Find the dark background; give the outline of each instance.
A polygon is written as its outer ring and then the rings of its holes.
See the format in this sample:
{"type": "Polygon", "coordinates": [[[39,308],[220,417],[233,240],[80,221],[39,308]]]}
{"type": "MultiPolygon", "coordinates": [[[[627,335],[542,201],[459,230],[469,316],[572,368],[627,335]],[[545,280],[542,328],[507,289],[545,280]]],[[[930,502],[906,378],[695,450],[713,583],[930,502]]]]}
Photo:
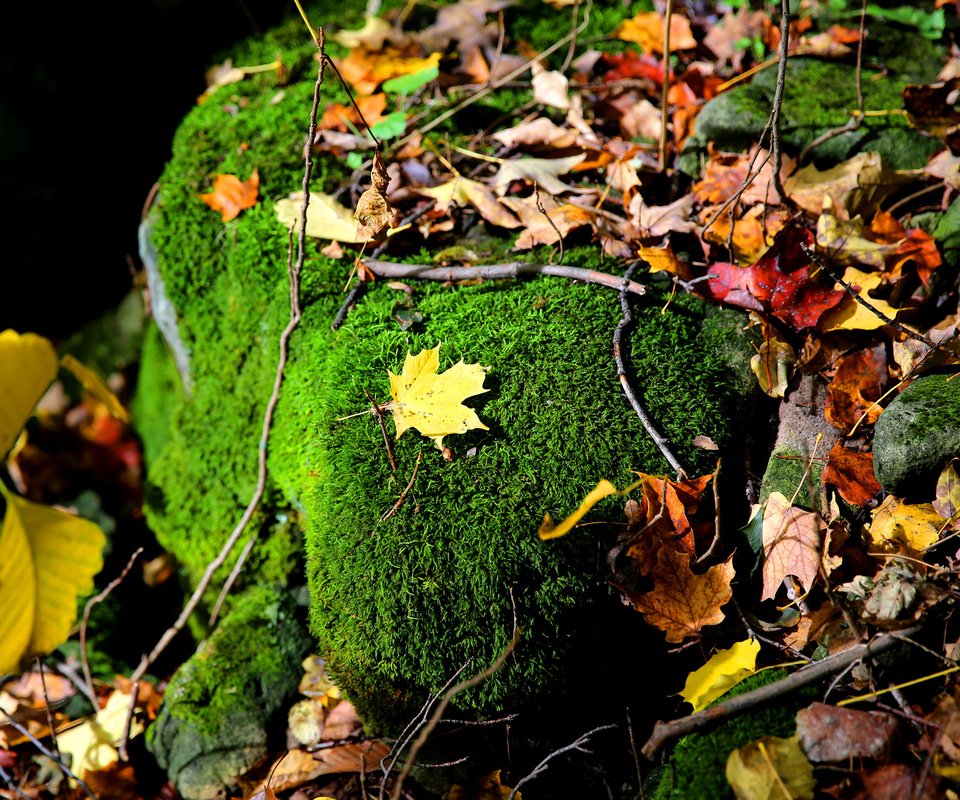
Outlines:
{"type": "Polygon", "coordinates": [[[167,160],[175,127],[204,90],[204,73],[233,41],[258,33],[297,11],[292,0],[131,0],[125,3],[95,4],[58,1],[26,5],[27,19],[15,25],[7,16],[0,58],[0,251],[0,329],[30,330],[59,339],[115,304],[132,288],[131,264],[138,269],[136,231],[144,201],[167,160]]]}

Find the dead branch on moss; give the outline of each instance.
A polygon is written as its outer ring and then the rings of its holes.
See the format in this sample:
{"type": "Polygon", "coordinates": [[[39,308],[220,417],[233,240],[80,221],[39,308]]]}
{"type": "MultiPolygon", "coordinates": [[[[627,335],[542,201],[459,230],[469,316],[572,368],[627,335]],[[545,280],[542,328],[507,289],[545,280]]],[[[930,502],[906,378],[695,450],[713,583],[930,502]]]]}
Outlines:
{"type": "Polygon", "coordinates": [[[422,460],[422,451],[418,452],[416,461],[409,481],[394,505],[380,517],[380,521],[383,522],[395,515],[402,506],[405,500],[413,486],[422,460]]]}
{"type": "Polygon", "coordinates": [[[634,262],[620,281],[620,301],[622,312],[622,317],[614,332],[612,349],[617,369],[617,374],[624,392],[631,406],[639,418],[644,428],[673,469],[685,478],[687,474],[670,449],[668,440],[660,431],[634,393],[627,376],[626,361],[628,349],[628,332],[633,323],[633,317],[627,296],[633,272],[641,262],[634,262]]]}
{"type": "Polygon", "coordinates": [[[536,274],[567,278],[619,290],[625,289],[629,293],[641,296],[646,294],[646,287],[631,280],[626,282],[621,277],[599,271],[552,264],[540,264],[521,262],[462,267],[442,267],[426,264],[404,264],[365,258],[364,263],[367,269],[378,277],[401,278],[414,278],[433,281],[450,282],[481,279],[486,280],[516,279],[522,276],[536,274]]]}
{"type": "Polygon", "coordinates": [[[880,634],[872,640],[858,645],[805,667],[781,680],[755,689],[703,710],[669,722],[657,722],[651,735],[640,751],[650,760],[665,743],[672,739],[692,732],[712,722],[736,715],[754,706],[789,693],[850,667],[858,661],[879,654],[898,642],[918,632],[922,626],[916,625],[902,631],[880,634]]]}
{"type": "MultiPolygon", "coordinates": [[[[278,402],[287,360],[289,340],[301,320],[300,293],[300,277],[305,258],[307,212],[310,196],[310,183],[313,166],[312,149],[308,145],[305,149],[302,187],[303,195],[300,211],[296,261],[288,260],[288,267],[290,311],[289,320],[278,340],[279,353],[273,388],[264,413],[261,434],[258,445],[258,469],[255,490],[239,521],[216,557],[209,563],[195,589],[178,618],[165,632],[149,654],[145,654],[131,677],[132,683],[138,683],[151,665],[184,627],[206,591],[216,572],[223,564],[257,511],[265,490],[267,470],[267,447],[275,408],[278,402]]],[[[319,27],[314,34],[320,57],[309,120],[307,143],[312,142],[316,132],[321,89],[327,60],[323,30],[319,27]]],[[[129,737],[129,718],[122,737],[129,737]]],[[[131,704],[135,703],[136,696],[132,695],[131,704]]]]}
{"type": "MultiPolygon", "coordinates": [[[[399,800],[403,784],[414,764],[417,755],[439,722],[445,710],[454,697],[462,692],[479,684],[500,670],[517,645],[521,631],[516,627],[510,641],[493,663],[481,672],[456,684],[448,689],[436,704],[430,718],[419,726],[419,734],[411,746],[408,755],[390,795],[390,800],[399,800]]],[[[381,799],[386,785],[386,774],[381,791],[381,799]]]]}
{"type": "Polygon", "coordinates": [[[597,727],[580,736],[573,742],[550,753],[529,773],[517,782],[510,793],[508,800],[514,800],[521,786],[537,777],[548,768],[550,761],[560,755],[571,751],[575,751],[587,754],[593,753],[584,747],[591,736],[602,731],[617,728],[613,723],[597,727]]]}
{"type": "MultiPolygon", "coordinates": [[[[363,389],[364,393],[371,404],[371,411],[375,416],[381,430],[390,467],[392,473],[396,473],[397,469],[397,465],[389,435],[386,428],[383,411],[368,389],[363,389]]],[[[420,462],[420,456],[418,455],[417,466],[420,462]]],[[[414,478],[416,473],[414,471],[414,478]]]]}

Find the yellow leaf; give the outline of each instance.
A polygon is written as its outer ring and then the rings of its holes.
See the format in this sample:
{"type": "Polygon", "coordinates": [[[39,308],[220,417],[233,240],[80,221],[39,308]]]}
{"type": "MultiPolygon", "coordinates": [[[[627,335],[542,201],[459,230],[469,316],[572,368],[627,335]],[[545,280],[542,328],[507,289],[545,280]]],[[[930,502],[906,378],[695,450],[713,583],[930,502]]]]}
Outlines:
{"type": "Polygon", "coordinates": [[[930,503],[916,504],[907,504],[889,495],[874,512],[872,520],[867,531],[872,544],[877,547],[897,543],[905,545],[915,551],[921,551],[933,545],[938,539],[945,522],[930,503]]]}
{"type": "Polygon", "coordinates": [[[468,204],[477,209],[485,220],[500,227],[511,228],[519,227],[520,223],[511,213],[498,202],[492,190],[480,182],[458,176],[445,183],[436,186],[417,189],[418,193],[435,199],[439,210],[447,210],[451,204],[462,207],[468,204]]]}
{"type": "Polygon", "coordinates": [[[102,403],[110,414],[123,422],[129,422],[129,415],[114,393],[99,375],[70,354],[65,354],[61,360],[61,366],[73,374],[87,392],[102,403]]]}
{"type": "MultiPolygon", "coordinates": [[[[332,196],[317,192],[311,192],[308,207],[306,233],[310,237],[348,243],[357,243],[369,240],[357,238],[357,222],[352,211],[339,203],[332,196]]],[[[286,199],[277,201],[275,208],[279,221],[289,230],[291,226],[298,226],[302,197],[302,193],[294,192],[286,199]]]]}
{"type": "Polygon", "coordinates": [[[797,737],[788,738],[764,737],[731,752],[726,765],[726,777],[738,800],[810,800],[814,797],[815,783],[813,767],[801,749],[797,737]]]}
{"type": "Polygon", "coordinates": [[[389,372],[393,402],[389,406],[394,418],[398,438],[409,428],[415,428],[423,435],[434,440],[437,446],[442,448],[442,438],[447,435],[463,433],[471,429],[489,430],[479,419],[475,411],[461,403],[464,399],[486,392],[483,383],[487,368],[476,364],[466,364],[462,360],[444,372],[438,374],[440,343],[435,348],[421,351],[418,355],[407,354],[402,372],[399,376],[389,372]]]}
{"type": "Polygon", "coordinates": [[[694,712],[700,711],[731,688],[754,673],[756,669],[756,659],[760,649],[760,643],[752,638],[735,644],[729,648],[715,653],[704,666],[695,671],[688,676],[681,696],[692,705],[694,712]]]}
{"type": "Polygon", "coordinates": [[[780,337],[772,325],[765,325],[764,336],[764,341],[761,345],[758,353],[752,356],[750,364],[762,390],[771,397],[783,397],[788,385],[796,359],[794,350],[790,343],[780,337]]]}
{"type": "MultiPolygon", "coordinates": [[[[821,320],[819,327],[826,332],[838,330],[875,330],[887,324],[881,317],[849,295],[835,308],[826,313],[821,320]]],[[[844,273],[844,281],[859,290],[858,294],[880,312],[889,318],[895,318],[901,309],[893,307],[886,301],[869,296],[869,292],[877,288],[882,281],[882,275],[878,273],[867,273],[849,266],[844,273]]],[[[843,289],[842,284],[835,284],[838,291],[843,289]]]]}
{"type": "Polygon", "coordinates": [[[936,487],[936,497],[933,504],[934,509],[944,518],[950,518],[960,513],[960,478],[957,471],[957,459],[952,459],[943,469],[938,479],[936,487]]]}
{"type": "Polygon", "coordinates": [[[9,329],[0,333],[0,458],[10,450],[34,408],[56,376],[57,370],[57,357],[51,341],[32,333],[19,334],[9,329]]]}
{"type": "Polygon", "coordinates": [[[380,50],[384,44],[385,40],[390,39],[393,34],[393,29],[389,22],[368,12],[364,16],[364,24],[362,28],[350,30],[343,29],[332,35],[331,39],[349,49],[357,47],[361,45],[372,51],[380,50]]]}
{"type": "Polygon", "coordinates": [[[829,253],[831,260],[842,264],[861,263],[879,270],[883,269],[885,256],[896,251],[898,244],[882,244],[866,239],[863,235],[863,221],[859,215],[849,220],[838,219],[832,200],[828,194],[823,201],[823,209],[817,221],[816,240],[818,247],[829,253]]]}
{"type": "Polygon", "coordinates": [[[101,568],[105,538],[99,527],[92,522],[53,508],[33,503],[10,493],[0,485],[0,492],[6,500],[6,512],[0,534],[0,629],[0,674],[16,670],[21,659],[48,652],[66,640],[76,616],[77,597],[93,588],[92,578],[101,568]]]}
{"type": "Polygon", "coordinates": [[[688,278],[690,273],[688,265],[679,261],[669,242],[664,245],[656,246],[639,245],[639,256],[648,263],[651,273],[666,272],[677,275],[681,278],[688,278]]]}
{"type": "MultiPolygon", "coordinates": [[[[57,744],[61,753],[71,755],[71,771],[81,779],[85,771],[93,771],[102,770],[118,759],[117,745],[122,737],[131,700],[131,695],[115,690],[103,708],[94,717],[58,735],[57,744]]],[[[134,719],[131,725],[131,736],[141,733],[143,725],[134,719]]]]}
{"type": "Polygon", "coordinates": [[[538,533],[541,540],[546,540],[560,537],[568,533],[597,502],[606,497],[619,493],[610,481],[603,479],[596,486],[584,499],[576,510],[558,525],[554,523],[549,513],[545,514],[543,521],[540,526],[538,533]]]}
{"type": "Polygon", "coordinates": [[[559,176],[567,174],[586,158],[586,153],[555,159],[539,158],[521,158],[502,162],[499,170],[493,181],[498,195],[504,195],[513,181],[523,181],[537,184],[541,193],[556,196],[572,191],[575,187],[566,184],[559,180],[559,176]]]}

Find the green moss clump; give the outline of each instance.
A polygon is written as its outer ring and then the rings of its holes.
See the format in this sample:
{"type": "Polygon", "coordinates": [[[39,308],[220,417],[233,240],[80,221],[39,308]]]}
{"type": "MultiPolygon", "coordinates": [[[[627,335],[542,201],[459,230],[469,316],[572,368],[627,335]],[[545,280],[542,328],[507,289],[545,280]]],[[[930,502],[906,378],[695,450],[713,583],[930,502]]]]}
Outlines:
{"type": "Polygon", "coordinates": [[[787,446],[778,446],[772,452],[764,474],[761,489],[760,502],[765,502],[771,493],[779,492],[789,499],[795,497],[793,505],[812,510],[819,507],[818,499],[824,466],[822,461],[815,459],[811,462],[810,455],[798,449],[787,446]]]}
{"type": "MultiPolygon", "coordinates": [[[[679,740],[671,753],[667,764],[658,777],[659,782],[652,794],[646,795],[653,800],[722,800],[735,796],[725,777],[727,759],[732,751],[765,736],[788,737],[794,735],[796,711],[808,702],[803,693],[795,693],[785,697],[782,701],[757,707],[742,715],[734,717],[707,730],[687,735],[679,740]]],[[[786,677],[784,670],[765,670],[745,680],[716,701],[713,705],[786,677]]]]}

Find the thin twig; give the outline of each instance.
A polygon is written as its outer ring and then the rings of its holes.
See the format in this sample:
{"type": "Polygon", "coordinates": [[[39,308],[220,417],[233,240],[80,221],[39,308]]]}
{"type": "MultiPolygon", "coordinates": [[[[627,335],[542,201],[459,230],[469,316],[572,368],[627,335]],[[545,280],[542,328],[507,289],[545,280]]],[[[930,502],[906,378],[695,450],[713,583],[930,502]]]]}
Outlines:
{"type": "MultiPolygon", "coordinates": [[[[383,411],[379,404],[368,390],[364,389],[364,394],[371,403],[373,412],[381,429],[382,434],[391,472],[396,473],[397,469],[397,465],[389,435],[386,428],[383,411]]],[[[417,462],[419,465],[419,457],[417,462]]]]}
{"type": "Polygon", "coordinates": [[[780,173],[782,166],[781,137],[781,116],[786,77],[786,69],[788,57],[790,6],[789,0],[781,0],[781,20],[777,78],[771,114],[771,124],[772,180],[774,188],[780,196],[782,202],[787,202],[788,198],[781,182],[780,173]]]}
{"type": "Polygon", "coordinates": [[[259,531],[254,531],[250,536],[242,551],[237,558],[231,571],[227,577],[215,602],[208,621],[208,628],[212,629],[216,623],[223,605],[230,593],[234,584],[239,577],[246,560],[249,556],[258,539],[259,531]]]}
{"type": "Polygon", "coordinates": [[[458,694],[481,683],[499,670],[513,651],[519,641],[520,629],[516,629],[511,640],[491,665],[481,672],[456,684],[447,690],[435,708],[430,718],[421,729],[417,738],[411,746],[406,760],[390,795],[390,800],[399,800],[404,782],[416,760],[416,756],[436,726],[450,702],[458,694]]]}
{"type": "Polygon", "coordinates": [[[16,785],[12,776],[0,765],[0,777],[5,783],[7,787],[15,793],[18,798],[23,798],[23,800],[32,800],[29,795],[27,795],[16,785]]]}
{"type": "MultiPolygon", "coordinates": [[[[537,274],[567,278],[619,290],[624,288],[624,279],[618,276],[593,270],[558,265],[521,262],[461,267],[449,267],[426,264],[402,264],[371,259],[365,259],[364,264],[371,272],[380,277],[399,278],[410,278],[446,282],[480,279],[489,280],[515,279],[521,276],[537,274]]],[[[641,284],[629,280],[626,284],[626,292],[637,295],[644,295],[647,289],[641,284]]]]}
{"type": "Polygon", "coordinates": [[[660,173],[666,172],[668,115],[669,110],[668,103],[668,96],[670,85],[670,43],[671,23],[674,4],[674,0],[666,0],[665,17],[663,28],[663,50],[661,62],[662,72],[661,101],[661,127],[658,150],[660,173]]]}
{"type": "Polygon", "coordinates": [[[636,746],[629,707],[625,707],[625,713],[630,750],[634,763],[638,785],[639,799],[644,800],[644,791],[643,786],[642,771],[636,746]]]}
{"type": "Polygon", "coordinates": [[[201,600],[216,572],[224,563],[256,512],[266,487],[266,469],[267,447],[274,411],[278,401],[288,354],[288,344],[290,337],[300,322],[299,278],[305,258],[307,212],[310,194],[309,187],[313,164],[311,143],[315,134],[326,59],[324,49],[325,40],[322,28],[317,28],[316,39],[321,56],[314,91],[304,158],[303,197],[300,211],[297,260],[295,264],[288,264],[288,276],[290,280],[290,319],[280,336],[278,344],[279,355],[273,388],[264,413],[262,429],[258,447],[258,472],[255,490],[237,525],[215,558],[210,562],[180,615],[161,637],[151,652],[145,655],[131,677],[133,683],[139,682],[148,669],[183,628],[201,600]]]}
{"type": "Polygon", "coordinates": [[[666,742],[674,738],[694,731],[714,721],[738,714],[754,706],[816,682],[829,675],[847,668],[858,661],[881,653],[905,637],[912,636],[921,629],[922,625],[915,625],[902,631],[881,634],[869,642],[860,644],[805,667],[779,681],[761,687],[695,713],[666,723],[657,722],[651,735],[640,752],[650,760],[666,742]]]}
{"type": "MultiPolygon", "coordinates": [[[[556,233],[559,250],[559,257],[556,263],[562,266],[564,255],[564,250],[563,235],[553,220],[549,215],[544,206],[541,199],[537,182],[534,182],[534,188],[535,200],[537,208],[543,215],[552,229],[556,233]]],[[[551,253],[551,260],[553,257],[553,253],[551,253]]]]}
{"type": "Polygon", "coordinates": [[[580,0],[573,2],[571,28],[572,34],[567,53],[560,68],[560,73],[565,73],[569,67],[573,60],[577,45],[577,35],[580,0]]]}
{"type": "Polygon", "coordinates": [[[50,730],[50,734],[53,752],[56,753],[57,761],[62,758],[57,739],[56,728],[46,683],[43,658],[38,656],[37,661],[44,700],[47,723],[50,730]]]}
{"type": "Polygon", "coordinates": [[[381,522],[385,521],[395,515],[402,505],[413,486],[422,460],[422,450],[418,455],[409,481],[394,505],[379,518],[381,522]]]}
{"type": "Polygon", "coordinates": [[[685,478],[687,474],[670,449],[668,440],[659,430],[633,391],[628,379],[626,365],[626,355],[628,348],[628,331],[633,322],[633,318],[628,299],[628,287],[632,273],[639,265],[639,261],[630,266],[621,281],[620,303],[623,315],[615,330],[613,337],[613,353],[621,386],[631,406],[639,418],[644,428],[673,469],[685,478]]]}
{"type": "Polygon", "coordinates": [[[118,753],[121,761],[125,762],[129,761],[127,749],[129,733],[131,729],[132,721],[140,684],[139,681],[134,681],[131,685],[131,702],[128,707],[122,736],[118,744],[118,753]]]}
{"type": "Polygon", "coordinates": [[[126,565],[118,576],[114,579],[98,594],[88,600],[84,607],[79,631],[80,657],[86,689],[85,693],[95,707],[97,701],[88,660],[87,647],[87,629],[92,608],[107,598],[112,591],[123,581],[144,549],[140,546],[130,557],[126,565]]]}
{"type": "Polygon", "coordinates": [[[22,725],[0,705],[0,712],[4,715],[11,726],[30,741],[41,753],[52,761],[64,775],[81,786],[91,800],[97,800],[90,787],[83,779],[79,777],[36,737],[26,727],[22,725]]]}
{"type": "Polygon", "coordinates": [[[707,550],[694,562],[698,565],[704,562],[711,556],[721,540],[721,525],[719,499],[719,475],[721,462],[718,458],[717,466],[712,477],[712,486],[714,498],[714,535],[711,543],[707,550]]]}
{"type": "Polygon", "coordinates": [[[537,777],[546,770],[551,760],[560,755],[575,750],[582,753],[590,754],[592,752],[583,748],[591,736],[602,731],[616,728],[616,725],[609,724],[597,727],[580,736],[573,742],[550,753],[529,773],[517,782],[510,793],[508,800],[514,800],[521,786],[537,777]]]}

